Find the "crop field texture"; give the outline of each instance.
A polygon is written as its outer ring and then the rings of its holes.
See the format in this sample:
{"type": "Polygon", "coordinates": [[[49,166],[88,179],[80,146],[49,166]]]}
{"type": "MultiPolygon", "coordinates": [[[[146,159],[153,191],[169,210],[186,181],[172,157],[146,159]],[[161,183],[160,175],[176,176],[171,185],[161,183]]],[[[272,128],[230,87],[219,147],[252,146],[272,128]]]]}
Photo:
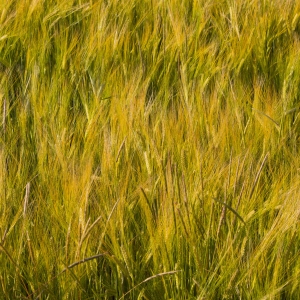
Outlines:
{"type": "Polygon", "coordinates": [[[255,299],[259,300],[300,299],[300,41],[300,2],[275,0],[118,0],[1,0],[0,5],[0,299],[102,299],[106,300],[131,299],[167,300],[255,299]]]}

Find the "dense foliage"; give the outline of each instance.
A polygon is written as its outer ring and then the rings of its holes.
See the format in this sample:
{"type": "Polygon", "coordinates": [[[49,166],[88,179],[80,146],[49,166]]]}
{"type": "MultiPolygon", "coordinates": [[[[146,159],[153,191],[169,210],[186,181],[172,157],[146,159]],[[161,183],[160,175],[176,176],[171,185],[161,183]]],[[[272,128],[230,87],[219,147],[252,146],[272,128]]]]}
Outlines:
{"type": "Polygon", "coordinates": [[[299,157],[300,113],[300,2],[273,0],[143,0],[113,1],[55,0],[7,0],[0,3],[0,286],[1,299],[285,299],[298,299],[300,292],[300,236],[299,227],[300,205],[300,161],[299,157]]]}

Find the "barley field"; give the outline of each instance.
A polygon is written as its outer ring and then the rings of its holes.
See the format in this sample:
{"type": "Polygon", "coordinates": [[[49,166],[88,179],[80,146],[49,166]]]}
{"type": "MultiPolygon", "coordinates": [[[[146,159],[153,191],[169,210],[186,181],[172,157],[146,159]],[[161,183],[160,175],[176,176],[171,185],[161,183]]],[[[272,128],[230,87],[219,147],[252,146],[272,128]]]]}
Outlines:
{"type": "Polygon", "coordinates": [[[300,299],[300,7],[300,1],[262,0],[89,0],[1,0],[0,5],[0,299],[24,299],[185,300],[237,299],[262,300],[300,299]]]}

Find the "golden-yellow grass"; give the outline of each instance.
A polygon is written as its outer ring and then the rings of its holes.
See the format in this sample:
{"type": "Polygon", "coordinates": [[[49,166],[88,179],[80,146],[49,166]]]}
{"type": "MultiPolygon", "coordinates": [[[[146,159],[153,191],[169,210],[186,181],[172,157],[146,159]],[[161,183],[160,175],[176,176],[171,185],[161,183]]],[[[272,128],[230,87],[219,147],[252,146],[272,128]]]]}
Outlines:
{"type": "Polygon", "coordinates": [[[299,48],[300,34],[300,5],[297,1],[187,0],[72,1],[9,0],[0,2],[0,291],[3,299],[288,299],[298,299],[300,293],[299,226],[300,204],[299,116],[300,78],[299,48]]]}

